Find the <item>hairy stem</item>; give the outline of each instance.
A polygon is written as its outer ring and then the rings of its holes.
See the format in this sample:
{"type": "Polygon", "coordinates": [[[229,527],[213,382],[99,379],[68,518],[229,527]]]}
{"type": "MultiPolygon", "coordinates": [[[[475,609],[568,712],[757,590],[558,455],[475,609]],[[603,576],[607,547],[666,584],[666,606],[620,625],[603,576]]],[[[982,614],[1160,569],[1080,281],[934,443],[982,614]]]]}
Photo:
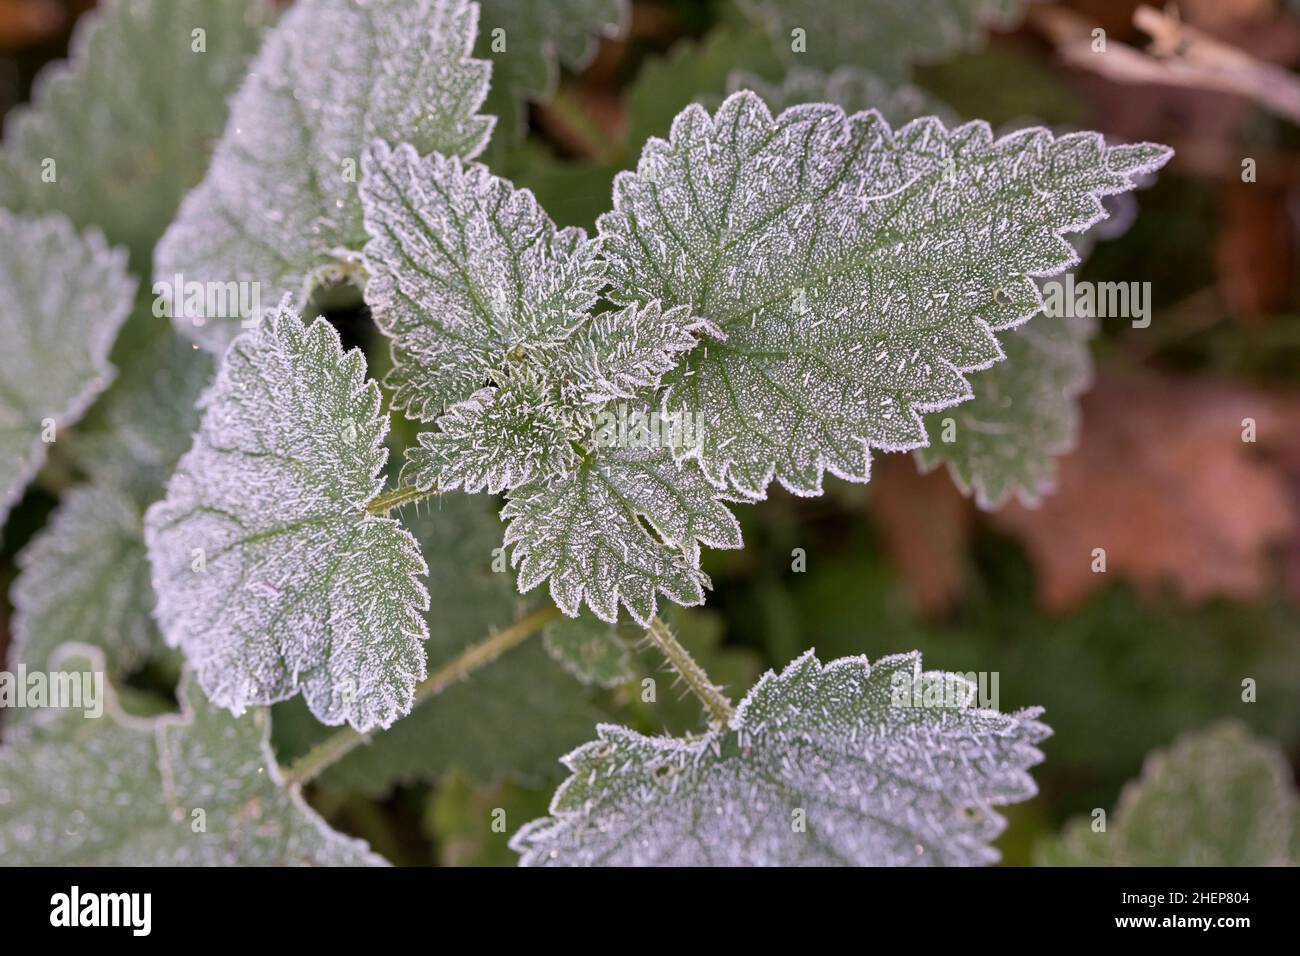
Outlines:
{"type": "Polygon", "coordinates": [[[397,487],[381,493],[366,504],[365,511],[370,515],[383,516],[395,509],[407,504],[437,496],[438,492],[432,489],[422,491],[412,485],[401,484],[397,487]]]}
{"type": "MultiPolygon", "coordinates": [[[[506,651],[518,645],[559,614],[557,608],[547,605],[520,618],[502,630],[467,648],[458,656],[432,673],[416,687],[412,709],[433,698],[453,684],[492,662],[506,651]]],[[[283,773],[285,785],[301,785],[312,780],[366,741],[366,737],[349,726],[332,734],[290,765],[283,773]]]]}
{"type": "Polygon", "coordinates": [[[731,701],[710,679],[706,672],[677,640],[669,627],[656,615],[651,619],[646,635],[662,654],[669,664],[680,676],[706,709],[712,722],[725,727],[734,715],[734,709],[731,701]]]}

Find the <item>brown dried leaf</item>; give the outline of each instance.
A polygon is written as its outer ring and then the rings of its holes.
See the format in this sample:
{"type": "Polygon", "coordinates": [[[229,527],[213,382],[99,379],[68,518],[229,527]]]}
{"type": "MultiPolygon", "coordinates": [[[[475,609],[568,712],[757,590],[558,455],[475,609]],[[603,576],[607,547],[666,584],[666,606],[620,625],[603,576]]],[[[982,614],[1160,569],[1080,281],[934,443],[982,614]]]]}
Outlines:
{"type": "Polygon", "coordinates": [[[1077,451],[1061,461],[1059,490],[1034,511],[1013,503],[994,518],[997,524],[1021,538],[1038,565],[1042,602],[1055,609],[1075,604],[1108,581],[1107,575],[1092,572],[1095,548],[1104,548],[1108,574],[1123,576],[1146,587],[1169,583],[1191,601],[1222,595],[1243,598],[1258,595],[1270,584],[1269,547],[1295,541],[1298,511],[1289,494],[1283,459],[1300,428],[1300,404],[1227,383],[1209,380],[1176,380],[1144,376],[1103,381],[1084,401],[1082,441],[1077,451]],[[1243,420],[1256,421],[1257,443],[1243,442],[1243,420]]]}
{"type": "Polygon", "coordinates": [[[881,455],[873,463],[870,508],[883,533],[890,556],[899,569],[919,608],[927,614],[941,613],[949,608],[959,593],[971,529],[971,505],[944,471],[920,475],[909,455],[881,455]]]}

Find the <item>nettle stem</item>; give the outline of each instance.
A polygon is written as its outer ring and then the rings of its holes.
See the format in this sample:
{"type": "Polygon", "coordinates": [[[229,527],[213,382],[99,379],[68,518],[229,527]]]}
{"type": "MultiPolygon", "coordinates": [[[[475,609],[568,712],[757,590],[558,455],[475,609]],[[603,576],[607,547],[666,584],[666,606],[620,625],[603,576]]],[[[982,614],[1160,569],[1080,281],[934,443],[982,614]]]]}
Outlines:
{"type": "Polygon", "coordinates": [[[734,715],[734,708],[729,698],[710,679],[705,671],[675,637],[667,624],[656,615],[651,620],[646,632],[647,636],[705,707],[710,717],[710,721],[722,727],[726,727],[734,715]]]}
{"type": "MultiPolygon", "coordinates": [[[[502,630],[468,647],[454,659],[436,670],[416,687],[412,710],[452,685],[497,659],[501,654],[518,645],[560,614],[554,606],[546,606],[520,618],[502,630]]],[[[350,727],[345,727],[328,737],[290,765],[284,772],[284,784],[292,786],[300,786],[312,780],[366,741],[367,737],[350,727]]]]}
{"type": "Polygon", "coordinates": [[[366,504],[365,511],[369,514],[377,516],[384,516],[393,510],[407,504],[437,496],[440,493],[432,489],[423,491],[412,485],[401,484],[397,487],[381,493],[366,504]]]}

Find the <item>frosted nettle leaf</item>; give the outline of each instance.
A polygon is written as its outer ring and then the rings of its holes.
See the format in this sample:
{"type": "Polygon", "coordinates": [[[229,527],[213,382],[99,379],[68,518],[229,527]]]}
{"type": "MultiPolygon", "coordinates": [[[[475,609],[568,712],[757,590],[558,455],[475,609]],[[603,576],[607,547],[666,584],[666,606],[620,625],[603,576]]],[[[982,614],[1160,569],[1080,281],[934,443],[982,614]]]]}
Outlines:
{"type": "Polygon", "coordinates": [[[589,405],[601,405],[619,399],[631,399],[644,390],[656,387],[664,375],[676,367],[682,356],[698,343],[697,335],[708,333],[720,338],[722,334],[702,320],[693,317],[689,306],[678,306],[665,311],[657,301],[643,307],[635,304],[594,316],[573,335],[557,358],[563,377],[577,393],[578,400],[589,405]]]}
{"type": "Polygon", "coordinates": [[[79,21],[70,42],[69,61],[46,68],[34,85],[31,106],[17,106],[7,119],[0,159],[0,205],[20,211],[62,211],[79,227],[97,225],[112,242],[129,245],[134,268],[147,271],[151,248],[171,220],[184,193],[199,181],[208,163],[210,143],[222,132],[228,102],[273,15],[271,4],[262,0],[107,0],[79,21]]]}
{"type": "Polygon", "coordinates": [[[792,66],[779,82],[771,82],[749,71],[737,70],[728,77],[728,93],[749,89],[760,96],[774,114],[798,105],[821,102],[834,103],[850,114],[875,108],[891,125],[900,125],[922,116],[937,116],[948,126],[958,121],[951,108],[927,92],[907,82],[888,80],[872,71],[855,66],[839,66],[829,73],[815,69],[792,66]]]}
{"type": "Polygon", "coordinates": [[[566,618],[548,624],[543,633],[543,643],[551,657],[582,683],[607,688],[615,687],[632,679],[636,675],[627,646],[620,634],[618,625],[605,622],[586,615],[575,618],[566,618]]]}
{"type": "Polygon", "coordinates": [[[1230,720],[1177,740],[1169,750],[1152,752],[1146,759],[1141,778],[1126,785],[1104,831],[1093,832],[1091,817],[1069,821],[1059,839],[1040,844],[1035,854],[1039,865],[1170,866],[1300,866],[1300,857],[1294,851],[1300,808],[1287,757],[1276,745],[1252,735],[1243,725],[1230,720]]]}
{"type": "Polygon", "coordinates": [[[79,235],[61,215],[25,219],[0,211],[0,337],[5,346],[0,349],[0,524],[45,459],[47,440],[57,440],[61,429],[79,419],[96,396],[108,386],[114,374],[108,358],[114,340],[131,307],[135,281],[127,274],[125,250],[109,249],[99,231],[92,229],[79,235]]]}
{"type": "Polygon", "coordinates": [[[162,500],[147,511],[146,533],[163,636],[184,651],[210,700],[236,711],[302,694],[311,710],[325,723],[347,722],[361,731],[388,725],[411,708],[415,683],[424,677],[427,593],[416,578],[427,570],[414,540],[395,520],[368,514],[364,507],[382,489],[387,423],[377,385],[366,380],[364,357],[357,349],[344,353],[337,332],[323,319],[305,327],[293,310],[287,307],[231,344],[213,386],[203,399],[204,418],[193,448],[182,458],[162,500]]]}
{"type": "Polygon", "coordinates": [[[696,348],[666,379],[665,408],[702,421],[703,442],[688,448],[711,480],[749,496],[762,496],[774,477],[796,494],[817,494],[825,470],[849,480],[867,481],[871,448],[905,451],[927,441],[919,412],[943,409],[971,395],[964,373],[987,367],[1003,357],[993,331],[1013,327],[1042,309],[1034,277],[1055,274],[1078,260],[1063,234],[1084,230],[1105,216],[1100,197],[1132,189],[1135,177],[1162,166],[1171,151],[1152,144],[1107,147],[1096,133],[1057,137],[1038,127],[995,140],[987,124],[978,121],[949,130],[930,117],[892,131],[873,111],[847,116],[837,106],[811,105],[787,110],[774,120],[755,93],[731,96],[713,117],[693,106],[677,117],[670,141],[650,141],[635,173],[621,173],[615,183],[615,209],[601,218],[600,229],[615,301],[687,305],[728,337],[696,348]]]}
{"type": "Polygon", "coordinates": [[[664,310],[653,302],[591,317],[604,277],[595,246],[580,229],[557,230],[530,194],[476,166],[434,154],[422,160],[410,147],[376,143],[367,155],[362,192],[371,241],[366,247],[367,299],[380,327],[393,338],[395,403],[417,419],[438,419],[438,431],[419,435],[419,445],[410,450],[405,479],[422,489],[512,490],[514,497],[502,516],[515,520],[506,536],[525,591],[552,577],[552,594],[570,615],[586,597],[603,617],[613,618],[621,599],[643,619],[653,613],[656,590],[686,603],[700,603],[707,580],[698,570],[700,541],[738,547],[738,526],[697,470],[678,470],[669,454],[594,450],[596,418],[607,401],[655,384],[707,326],[683,308],[664,310]],[[596,539],[625,530],[626,539],[596,539]]]}
{"type": "Polygon", "coordinates": [[[1088,344],[1096,329],[1092,319],[1043,316],[1000,337],[1007,361],[971,376],[974,398],[954,408],[925,418],[930,444],[914,453],[924,472],[946,463],[955,482],[966,493],[973,492],[981,509],[998,509],[1015,493],[1027,506],[1035,504],[1054,487],[1056,458],[1075,447],[1079,423],[1078,398],[1092,382],[1092,365],[1088,344]],[[951,440],[945,440],[945,421],[952,421],[951,440]]]}
{"type": "MultiPolygon", "coordinates": [[[[116,380],[77,426],[70,456],[92,481],[67,493],[48,524],[19,556],[20,574],[11,593],[15,609],[11,660],[24,663],[31,670],[43,670],[53,649],[70,640],[101,648],[113,673],[131,672],[163,644],[153,619],[154,597],[144,539],[143,509],[162,495],[164,485],[198,425],[199,413],[193,406],[212,373],[212,358],[182,341],[167,324],[142,311],[128,321],[113,350],[121,365],[116,380]]],[[[17,710],[15,720],[30,712],[17,710]]]]}
{"type": "Polygon", "coordinates": [[[170,325],[140,310],[125,325],[111,356],[119,367],[118,377],[76,428],[76,442],[70,449],[73,459],[94,483],[129,492],[143,507],[162,496],[164,486],[181,455],[189,448],[201,416],[195,405],[203,389],[212,381],[214,359],[175,333],[170,325]]]}
{"type": "MultiPolygon", "coordinates": [[[[540,641],[531,639],[425,701],[389,729],[371,735],[367,742],[321,775],[320,786],[381,797],[398,784],[439,781],[453,767],[462,767],[477,781],[526,780],[538,784],[555,776],[561,756],[590,737],[592,726],[606,717],[585,689],[548,656],[540,641]]],[[[528,611],[501,556],[501,525],[495,499],[451,492],[404,516],[429,564],[428,586],[430,593],[428,665],[431,674],[471,646],[506,627],[528,611]]],[[[276,738],[297,736],[293,750],[300,753],[318,739],[300,725],[312,719],[296,701],[275,707],[276,738]]]]}
{"type": "Polygon", "coordinates": [[[727,728],[684,739],[643,736],[624,727],[601,725],[597,738],[564,758],[573,775],[554,794],[550,816],[525,825],[511,842],[525,865],[968,865],[995,862],[998,853],[988,845],[1005,823],[991,807],[1026,800],[1037,792],[1028,770],[1043,759],[1036,745],[1050,733],[1035,708],[1008,715],[971,706],[976,688],[959,675],[920,672],[920,654],[895,655],[869,665],[864,657],[844,658],[823,666],[810,650],[778,675],[769,671],[745,697],[727,728]],[[913,695],[931,682],[949,694],[919,706],[913,695]]]}
{"type": "Polygon", "coordinates": [[[530,193],[490,174],[485,167],[436,154],[421,159],[410,146],[389,147],[376,141],[367,153],[361,192],[369,241],[363,254],[369,277],[365,297],[381,330],[392,339],[394,367],[386,381],[394,390],[394,405],[421,421],[431,421],[455,403],[466,399],[508,361],[538,360],[569,336],[595,304],[604,279],[593,245],[581,229],[557,230],[530,193]]]}
{"type": "Polygon", "coordinates": [[[519,590],[525,593],[549,578],[552,598],[565,614],[576,617],[583,602],[602,620],[616,622],[620,603],[643,625],[655,614],[659,593],[681,605],[702,604],[709,579],[699,568],[700,543],[717,548],[741,547],[740,526],[698,469],[690,462],[679,468],[667,450],[611,448],[594,455],[567,478],[524,485],[511,494],[501,516],[508,524],[504,541],[513,547],[510,560],[519,570],[519,590]]]}
{"type": "Polygon", "coordinates": [[[907,76],[913,64],[933,62],[982,44],[985,29],[1010,30],[1019,23],[1030,0],[859,0],[855,3],[826,3],[822,0],[739,0],[742,10],[766,27],[777,53],[793,64],[831,69],[844,64],[864,65],[888,76],[907,76]]]}
{"type": "Polygon", "coordinates": [[[163,645],[151,617],[154,603],[144,539],[141,506],[121,490],[91,485],[68,491],[48,524],[17,557],[20,573],[12,589],[14,642],[10,650],[9,662],[25,664],[31,671],[46,670],[53,651],[71,640],[100,648],[112,673],[128,673],[163,645]]]}
{"type": "MultiPolygon", "coordinates": [[[[145,719],[124,715],[110,686],[103,684],[103,718],[90,720],[80,709],[44,709],[15,729],[0,752],[0,858],[10,865],[212,866],[217,865],[381,865],[385,863],[361,841],[332,831],[294,790],[284,788],[267,739],[269,722],[263,710],[236,719],[210,705],[190,679],[181,684],[182,714],[145,719]]],[[[104,661],[95,648],[69,643],[57,655],[52,665],[64,673],[103,675],[104,661]]]]}
{"type": "MultiPolygon", "coordinates": [[[[181,274],[187,282],[252,283],[267,306],[286,294],[296,295],[300,304],[315,287],[350,278],[365,237],[357,188],[362,150],[376,136],[409,143],[420,151],[472,156],[484,148],[493,120],[476,113],[488,89],[490,65],[468,57],[475,36],[477,7],[463,0],[309,0],[295,4],[268,36],[232,106],[231,117],[203,183],[185,199],[177,219],[162,240],[155,256],[155,276],[164,281],[181,274]]],[[[177,327],[210,350],[219,351],[240,331],[238,316],[183,316],[172,310],[177,327]]]]}
{"type": "Polygon", "coordinates": [[[467,399],[452,406],[438,421],[438,431],[419,434],[419,445],[407,449],[408,466],[403,471],[403,479],[424,490],[436,487],[440,492],[462,488],[469,493],[486,490],[494,494],[523,484],[536,476],[566,474],[578,468],[579,456],[574,444],[589,430],[560,404],[550,381],[530,369],[520,369],[499,385],[478,390],[467,399]]]}
{"type": "MultiPolygon", "coordinates": [[[[11,594],[14,604],[12,661],[25,663],[30,670],[44,670],[54,648],[70,640],[101,648],[113,673],[129,673],[163,645],[152,616],[154,597],[144,539],[143,509],[162,495],[165,481],[188,446],[200,418],[194,402],[211,377],[212,358],[179,339],[170,326],[141,310],[127,322],[111,354],[121,363],[118,377],[78,425],[70,450],[73,461],[92,478],[90,484],[69,490],[48,524],[18,557],[20,572],[11,594]]],[[[15,720],[30,712],[17,709],[15,720]]]]}
{"type": "Polygon", "coordinates": [[[526,112],[522,102],[529,99],[548,99],[556,85],[557,61],[575,72],[584,69],[596,53],[596,36],[619,37],[630,19],[628,0],[550,0],[546,4],[529,0],[480,0],[481,14],[476,55],[493,64],[493,82],[486,109],[501,119],[502,134],[519,139],[525,131],[526,112]]]}

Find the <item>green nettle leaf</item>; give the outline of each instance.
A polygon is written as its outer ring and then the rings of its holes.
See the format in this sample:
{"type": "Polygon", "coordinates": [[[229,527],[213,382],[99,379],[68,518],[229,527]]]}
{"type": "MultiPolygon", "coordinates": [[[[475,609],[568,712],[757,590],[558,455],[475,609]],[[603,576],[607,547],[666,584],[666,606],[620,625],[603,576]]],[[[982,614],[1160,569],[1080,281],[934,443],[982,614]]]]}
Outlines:
{"type": "MultiPolygon", "coordinates": [[[[372,737],[320,777],[323,786],[382,797],[398,784],[439,781],[452,767],[463,767],[475,780],[490,783],[511,779],[541,783],[554,776],[561,756],[588,738],[594,725],[606,715],[592,703],[591,695],[547,655],[540,641],[531,639],[425,701],[390,728],[372,737]]],[[[504,628],[528,610],[500,553],[500,528],[496,502],[489,497],[453,493],[439,497],[407,521],[430,565],[428,583],[430,594],[428,664],[430,674],[450,662],[465,649],[504,628]]],[[[319,736],[301,725],[310,717],[293,705],[278,705],[274,713],[277,741],[292,736],[299,752],[319,736]]]]}
{"type": "Polygon", "coordinates": [[[98,485],[128,491],[143,507],[158,499],[181,456],[188,450],[201,418],[196,404],[203,389],[211,382],[215,364],[211,355],[196,349],[167,323],[138,308],[125,325],[111,356],[119,370],[117,378],[77,427],[70,450],[75,463],[98,485]]]}
{"type": "Polygon", "coordinates": [[[620,635],[618,626],[584,615],[574,619],[564,619],[550,623],[543,632],[543,643],[550,656],[583,684],[609,688],[625,683],[636,675],[626,643],[620,635]]]}
{"type": "MultiPolygon", "coordinates": [[[[117,378],[79,424],[69,442],[72,460],[90,476],[90,484],[69,490],[48,524],[18,556],[19,574],[10,596],[15,609],[10,659],[34,670],[45,668],[51,651],[70,640],[101,648],[113,673],[130,673],[164,645],[153,619],[154,597],[144,539],[143,512],[148,505],[162,496],[165,482],[200,424],[195,402],[212,375],[212,358],[177,337],[170,325],[141,310],[126,323],[112,354],[121,367],[117,378]]],[[[30,712],[17,709],[15,719],[30,712]]]]}
{"type": "Polygon", "coordinates": [[[1125,786],[1114,812],[1108,817],[1079,818],[1068,823],[1058,839],[1040,844],[1035,853],[1038,865],[1099,866],[1300,866],[1300,856],[1295,852],[1300,806],[1287,756],[1273,743],[1254,737],[1244,725],[1228,720],[1200,732],[1183,735],[1167,750],[1148,754],[1141,777],[1125,786]]]}
{"type": "Polygon", "coordinates": [[[550,349],[543,348],[533,361],[488,372],[498,384],[478,390],[464,401],[450,407],[438,422],[438,431],[422,433],[407,454],[409,466],[403,476],[418,488],[500,492],[540,479],[566,478],[576,471],[592,445],[615,437],[616,416],[604,413],[610,403],[635,397],[640,390],[653,388],[664,374],[675,366],[678,357],[697,345],[696,332],[702,327],[683,306],[663,313],[656,302],[645,307],[633,306],[591,317],[570,338],[550,349]]]}
{"type": "Polygon", "coordinates": [[[134,267],[147,271],[151,248],[171,220],[184,193],[199,181],[208,163],[210,144],[220,133],[226,118],[226,106],[274,13],[266,0],[106,0],[79,22],[70,43],[69,61],[43,71],[34,86],[31,105],[18,107],[7,118],[0,160],[0,205],[20,211],[62,211],[79,227],[98,225],[112,242],[128,245],[134,267]]]}
{"type": "Polygon", "coordinates": [[[981,46],[987,29],[1010,30],[1019,23],[1030,0],[859,0],[855,3],[827,3],[822,0],[738,0],[742,9],[766,28],[777,52],[793,64],[832,69],[843,64],[862,64],[890,77],[907,76],[913,64],[938,61],[958,52],[981,46]]]}
{"type": "Polygon", "coordinates": [[[626,164],[621,157],[638,150],[649,136],[667,134],[674,116],[693,101],[725,95],[728,73],[743,67],[770,78],[780,75],[781,66],[762,31],[746,22],[719,24],[698,42],[679,40],[664,57],[647,57],[625,92],[625,131],[611,147],[609,155],[593,161],[578,162],[558,156],[553,148],[534,139],[521,142],[492,155],[490,164],[496,172],[533,191],[548,213],[563,225],[593,226],[599,214],[607,210],[613,178],[626,164]]]}
{"type": "Polygon", "coordinates": [[[393,369],[385,381],[394,391],[394,404],[419,421],[433,421],[455,404],[471,398],[484,382],[513,366],[537,365],[558,350],[596,304],[604,276],[593,245],[582,229],[557,229],[527,190],[518,191],[479,164],[468,164],[437,154],[421,158],[413,147],[375,142],[366,153],[361,195],[370,240],[365,247],[366,300],[381,330],[393,341],[393,369]]]}
{"type": "Polygon", "coordinates": [[[181,459],[164,500],[148,509],[146,531],[161,629],[168,642],[183,649],[210,700],[236,711],[302,694],[314,714],[328,724],[346,721],[361,731],[388,725],[411,708],[415,684],[424,677],[427,592],[416,578],[427,570],[414,539],[396,520],[367,514],[365,505],[382,489],[387,425],[377,384],[366,379],[364,355],[355,349],[344,354],[337,332],[322,318],[307,327],[288,306],[233,342],[203,403],[204,417],[193,448],[181,459]]]}
{"type": "Polygon", "coordinates": [[[79,235],[67,220],[58,214],[37,218],[16,217],[0,210],[0,332],[0,352],[0,524],[45,459],[48,442],[57,441],[62,429],[80,418],[94,399],[111,383],[114,373],[108,359],[115,338],[131,307],[135,283],[126,270],[126,250],[110,249],[97,229],[79,235]]]}
{"type": "Polygon", "coordinates": [[[701,423],[702,440],[677,452],[698,459],[710,481],[744,496],[762,497],[773,478],[797,494],[818,494],[825,470],[854,482],[868,480],[871,448],[906,451],[927,443],[920,413],[945,408],[971,397],[965,373],[989,367],[1004,356],[993,332],[1018,325],[1044,307],[1035,277],[1056,274],[1078,261],[1064,234],[1085,230],[1106,216],[1101,197],[1133,189],[1136,177],[1161,167],[1172,151],[1154,144],[1108,147],[1096,133],[1057,137],[1038,127],[995,139],[987,124],[977,121],[949,130],[932,117],[892,130],[874,111],[847,116],[838,106],[810,105],[787,110],[774,119],[757,95],[743,91],[730,97],[713,117],[696,105],[679,115],[669,140],[650,141],[635,172],[621,173],[615,184],[615,208],[599,224],[614,300],[621,304],[659,300],[665,308],[685,305],[722,334],[696,349],[664,379],[666,411],[701,423]]]}
{"type": "Polygon", "coordinates": [[[549,579],[550,593],[559,609],[575,617],[584,602],[600,620],[616,622],[620,604],[643,626],[656,614],[658,593],[681,605],[702,605],[709,578],[699,567],[701,543],[716,548],[739,548],[743,544],[739,524],[700,471],[689,462],[679,468],[668,449],[612,448],[602,451],[565,478],[524,485],[512,492],[500,516],[507,521],[505,542],[513,547],[510,560],[519,570],[519,589],[525,592],[549,579]]]}
{"type": "Polygon", "coordinates": [[[1095,322],[1087,318],[1044,317],[1013,330],[999,338],[1007,361],[972,376],[973,399],[951,410],[926,416],[930,444],[914,452],[924,472],[946,463],[956,484],[966,493],[973,492],[980,508],[997,510],[1015,493],[1027,505],[1035,504],[1054,486],[1056,457],[1074,449],[1079,423],[1078,397],[1091,385],[1092,367],[1089,344],[1096,327],[1095,322]]]}
{"type": "Polygon", "coordinates": [[[220,351],[239,333],[241,316],[226,306],[218,316],[179,302],[173,275],[189,283],[245,283],[267,305],[291,293],[301,306],[315,288],[348,280],[365,237],[357,189],[363,148],[376,137],[411,143],[418,149],[472,157],[486,145],[494,120],[477,112],[488,90],[490,65],[470,58],[478,7],[463,0],[306,0],[293,6],[268,36],[232,106],[230,119],[204,182],[185,199],[177,219],[162,240],[155,256],[155,277],[171,284],[171,313],[179,329],[210,350],[220,351]]]}
{"type": "Polygon", "coordinates": [[[720,98],[733,90],[728,89],[729,77],[740,74],[762,83],[782,76],[782,64],[774,55],[769,42],[761,30],[740,17],[737,23],[721,23],[699,41],[680,40],[664,56],[647,58],[628,88],[626,100],[627,130],[624,140],[635,152],[651,137],[667,135],[677,114],[692,103],[710,98],[720,98]]]}
{"type": "Polygon", "coordinates": [[[886,79],[878,74],[856,66],[841,66],[828,73],[817,69],[792,67],[779,82],[771,82],[749,71],[737,70],[728,77],[728,93],[749,89],[758,94],[774,114],[801,104],[824,102],[836,104],[850,114],[874,108],[891,125],[902,125],[921,116],[936,116],[949,126],[957,123],[957,116],[951,108],[927,92],[909,83],[886,79]]]}
{"type": "Polygon", "coordinates": [[[546,4],[529,0],[480,0],[481,16],[475,54],[493,64],[493,82],[486,106],[487,111],[500,118],[501,132],[515,140],[525,132],[526,111],[521,107],[524,100],[549,98],[556,85],[557,62],[576,72],[586,67],[597,52],[596,36],[618,37],[623,33],[630,17],[629,0],[550,0],[546,4]]]}
{"type": "Polygon", "coordinates": [[[73,489],[65,495],[48,526],[18,555],[20,574],[12,590],[14,640],[9,661],[25,664],[29,670],[44,670],[56,648],[69,640],[101,648],[112,673],[129,673],[162,645],[152,618],[154,599],[144,542],[142,509],[130,496],[112,488],[91,485],[73,489]]]}
{"type": "MultiPolygon", "coordinates": [[[[13,730],[0,754],[0,858],[10,865],[132,865],[173,866],[250,865],[383,865],[363,842],[331,831],[294,789],[284,788],[268,742],[268,716],[260,709],[238,720],[210,705],[190,679],[181,684],[182,714],[143,719],[125,716],[107,683],[99,700],[104,716],[95,720],[81,710],[45,708],[13,730]]],[[[70,643],[52,661],[57,670],[85,678],[103,674],[104,662],[97,649],[70,643]]]]}
{"type": "Polygon", "coordinates": [[[511,842],[525,865],[821,865],[984,864],[998,859],[989,844],[1005,823],[990,807],[1026,800],[1037,792],[1028,770],[1043,758],[1036,745],[1050,733],[1035,708],[1007,714],[972,707],[976,687],[958,674],[922,673],[919,654],[895,655],[869,665],[865,658],[844,658],[823,666],[810,650],[779,674],[767,673],[741,702],[728,727],[685,739],[646,737],[622,727],[602,725],[595,740],[564,758],[573,775],[556,792],[549,817],[525,825],[511,842]]]}
{"type": "Polygon", "coordinates": [[[445,492],[461,488],[470,493],[486,490],[494,494],[523,484],[538,474],[566,474],[577,468],[580,454],[576,446],[585,431],[584,423],[552,399],[550,378],[530,369],[511,370],[496,386],[483,388],[450,409],[439,421],[439,431],[420,434],[419,444],[407,450],[409,465],[403,476],[417,487],[445,492]]]}
{"type": "Polygon", "coordinates": [[[656,590],[681,603],[699,604],[708,581],[699,568],[699,545],[739,547],[739,527],[695,466],[679,467],[648,431],[638,448],[619,445],[612,404],[653,388],[710,327],[683,306],[665,310],[655,300],[592,316],[605,275],[594,245],[580,229],[557,230],[529,192],[491,175],[484,167],[435,154],[423,159],[408,145],[391,149],[377,141],[368,152],[362,191],[370,240],[365,250],[368,301],[378,324],[393,340],[395,403],[415,418],[438,421],[438,431],[421,433],[403,476],[421,490],[509,491],[506,540],[524,592],[549,579],[558,606],[572,616],[584,601],[603,619],[614,621],[620,601],[643,623],[654,613],[656,590]]]}

